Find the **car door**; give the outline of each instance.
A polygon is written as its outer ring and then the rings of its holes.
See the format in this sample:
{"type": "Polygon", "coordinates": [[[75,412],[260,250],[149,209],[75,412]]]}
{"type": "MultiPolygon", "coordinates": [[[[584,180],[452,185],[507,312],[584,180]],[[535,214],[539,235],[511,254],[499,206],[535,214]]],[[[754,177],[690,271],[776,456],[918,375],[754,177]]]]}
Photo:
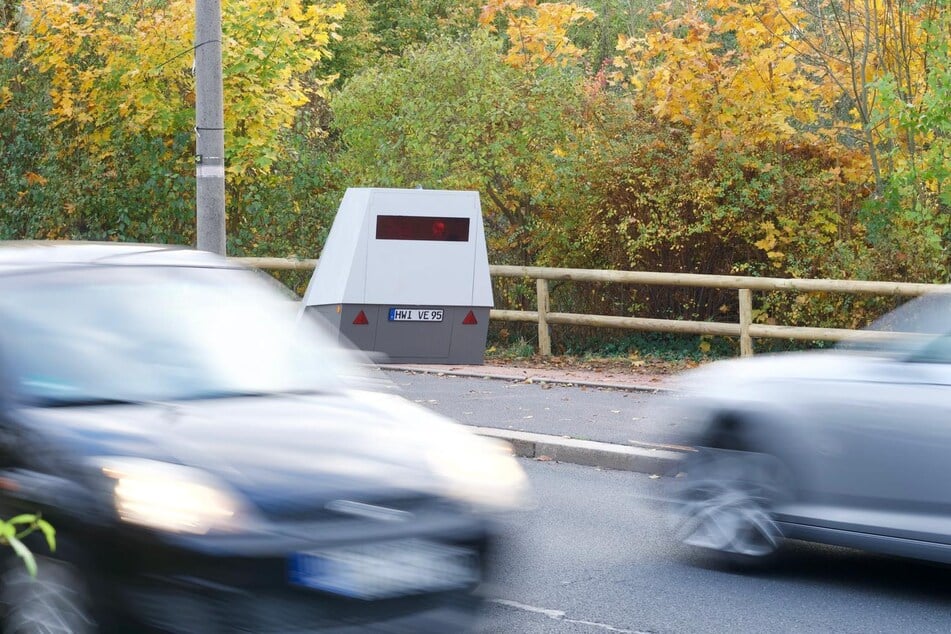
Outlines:
{"type": "Polygon", "coordinates": [[[817,398],[812,399],[811,414],[817,422],[813,447],[817,457],[820,508],[816,513],[820,525],[888,536],[951,543],[951,368],[951,334],[936,337],[910,354],[884,359],[869,358],[856,374],[816,386],[817,398]]]}

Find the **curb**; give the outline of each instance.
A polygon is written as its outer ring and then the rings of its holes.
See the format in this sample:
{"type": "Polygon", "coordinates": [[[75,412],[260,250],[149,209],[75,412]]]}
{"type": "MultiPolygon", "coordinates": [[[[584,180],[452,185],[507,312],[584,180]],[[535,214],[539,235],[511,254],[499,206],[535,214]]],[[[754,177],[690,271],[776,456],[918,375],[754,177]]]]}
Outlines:
{"type": "Polygon", "coordinates": [[[473,378],[480,378],[513,382],[578,386],[629,391],[635,392],[664,393],[675,392],[672,388],[642,384],[630,384],[563,379],[534,376],[520,377],[488,372],[444,369],[394,364],[380,364],[375,366],[383,370],[454,376],[473,378]]]}
{"type": "Polygon", "coordinates": [[[535,433],[486,427],[468,426],[477,435],[493,438],[509,442],[516,456],[545,460],[655,475],[667,475],[672,473],[686,452],[659,448],[637,447],[593,441],[574,439],[535,433]]]}

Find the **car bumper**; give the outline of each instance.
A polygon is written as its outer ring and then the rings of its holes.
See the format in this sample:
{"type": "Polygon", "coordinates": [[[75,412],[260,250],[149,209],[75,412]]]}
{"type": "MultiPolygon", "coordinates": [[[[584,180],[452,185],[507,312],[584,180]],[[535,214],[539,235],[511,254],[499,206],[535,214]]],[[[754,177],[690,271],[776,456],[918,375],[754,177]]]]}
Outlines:
{"type": "Polygon", "coordinates": [[[473,628],[480,602],[476,594],[466,590],[367,602],[358,600],[324,596],[301,590],[286,589],[257,592],[225,587],[208,588],[205,584],[190,585],[160,580],[145,584],[141,583],[123,592],[132,620],[138,625],[162,632],[215,634],[229,632],[252,632],[262,634],[299,634],[314,632],[361,632],[369,630],[387,632],[434,632],[467,631],[473,628]]]}
{"type": "MultiPolygon", "coordinates": [[[[443,522],[429,522],[425,531],[419,525],[386,535],[375,532],[376,526],[355,525],[346,542],[353,544],[399,543],[403,540],[421,540],[471,552],[477,574],[466,582],[434,590],[417,590],[376,599],[351,598],[334,592],[301,587],[291,580],[290,557],[295,552],[328,548],[328,540],[319,538],[304,541],[280,535],[228,538],[225,546],[209,546],[210,539],[194,538],[170,540],[143,532],[111,541],[124,546],[104,552],[98,571],[104,586],[102,595],[115,598],[105,610],[135,624],[135,630],[146,629],[164,632],[214,634],[220,632],[282,633],[374,631],[393,632],[432,632],[467,631],[473,627],[481,602],[476,589],[490,577],[493,533],[488,523],[462,522],[458,516],[443,522]]],[[[340,543],[337,538],[329,540],[332,548],[340,543]]]]}

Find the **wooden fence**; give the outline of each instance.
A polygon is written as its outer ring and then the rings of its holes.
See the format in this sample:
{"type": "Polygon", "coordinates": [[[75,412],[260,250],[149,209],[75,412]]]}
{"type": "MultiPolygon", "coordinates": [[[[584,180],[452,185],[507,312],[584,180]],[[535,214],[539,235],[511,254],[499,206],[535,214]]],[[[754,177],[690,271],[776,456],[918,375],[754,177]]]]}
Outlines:
{"type": "MultiPolygon", "coordinates": [[[[653,272],[596,270],[499,265],[490,265],[490,274],[495,277],[535,279],[537,292],[536,311],[491,310],[490,320],[537,323],[539,352],[543,355],[551,355],[550,325],[561,324],[628,329],[646,331],[739,337],[741,356],[753,355],[753,338],[771,338],[813,341],[820,340],[832,341],[847,338],[858,340],[880,339],[883,335],[874,331],[758,324],[752,324],[752,292],[757,291],[829,292],[912,297],[947,288],[941,285],[896,282],[777,278],[653,272]],[[549,311],[549,285],[550,281],[595,282],[629,284],[737,289],[739,323],[675,320],[553,312],[549,311]]],[[[231,258],[253,267],[271,270],[313,270],[318,260],[300,260],[284,258],[231,258]]]]}

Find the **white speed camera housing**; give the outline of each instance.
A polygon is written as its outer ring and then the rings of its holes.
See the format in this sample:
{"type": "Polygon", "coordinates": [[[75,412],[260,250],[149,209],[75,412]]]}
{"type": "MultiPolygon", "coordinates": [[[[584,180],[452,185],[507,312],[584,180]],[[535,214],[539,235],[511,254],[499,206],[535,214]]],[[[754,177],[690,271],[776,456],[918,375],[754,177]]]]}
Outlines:
{"type": "Polygon", "coordinates": [[[479,196],[477,192],[406,189],[350,188],[344,196],[304,298],[306,310],[318,312],[347,339],[361,349],[382,354],[384,362],[482,363],[493,297],[479,196]]]}

